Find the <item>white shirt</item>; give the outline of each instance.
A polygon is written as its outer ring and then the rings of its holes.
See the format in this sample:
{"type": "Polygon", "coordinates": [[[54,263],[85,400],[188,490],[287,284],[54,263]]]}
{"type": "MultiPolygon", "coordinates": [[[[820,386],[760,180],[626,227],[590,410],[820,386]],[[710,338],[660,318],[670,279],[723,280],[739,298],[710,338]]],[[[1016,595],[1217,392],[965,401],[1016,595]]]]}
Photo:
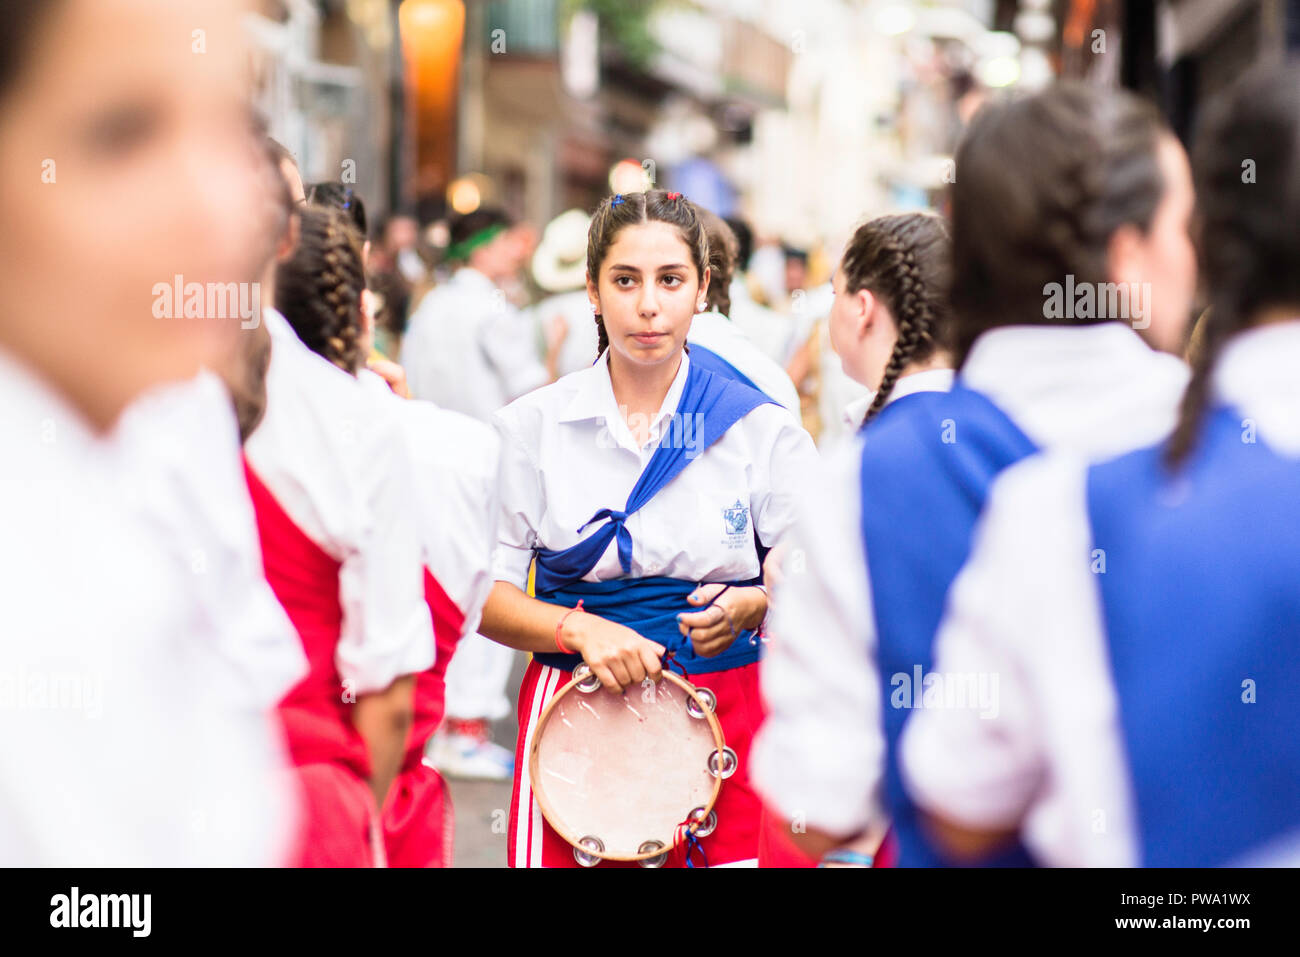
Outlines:
{"type": "Polygon", "coordinates": [[[465,618],[460,637],[475,633],[493,581],[492,558],[496,542],[499,501],[500,440],[492,427],[461,414],[441,409],[429,402],[395,397],[383,379],[368,370],[360,370],[359,379],[392,406],[404,433],[414,470],[415,511],[413,515],[422,545],[425,565],[465,618]]]}
{"type": "MultiPolygon", "coordinates": [[[[902,376],[898,378],[886,401],[886,406],[897,399],[919,392],[935,391],[940,392],[950,391],[956,374],[954,369],[930,369],[902,376]]],[[[843,424],[855,431],[861,428],[877,393],[874,391],[851,402],[845,408],[842,418],[843,424]]]]}
{"type": "Polygon", "coordinates": [[[412,315],[402,347],[401,358],[413,396],[486,422],[496,410],[515,398],[549,382],[549,375],[538,357],[536,333],[532,320],[518,311],[488,277],[470,267],[462,267],[447,282],[428,293],[412,315]]]}
{"type": "Polygon", "coordinates": [[[766,355],[726,316],[711,311],[695,315],[692,321],[687,340],[688,344],[697,344],[715,353],[752,381],[756,387],[797,416],[800,408],[798,392],[789,376],[782,367],[766,355]]]}
{"type": "Polygon", "coordinates": [[[788,360],[794,327],[790,319],[773,310],[758,304],[752,297],[745,282],[738,278],[732,281],[729,290],[731,303],[729,317],[751,342],[773,361],[780,364],[788,360]]]}
{"type": "Polygon", "coordinates": [[[402,430],[388,406],[354,379],[305,346],[282,315],[268,308],[263,317],[273,341],[267,380],[267,409],[263,420],[244,445],[249,465],[300,531],[340,564],[339,591],[343,617],[336,661],[340,676],[358,695],[384,690],[398,677],[428,669],[433,659],[432,621],[423,590],[421,541],[410,518],[413,508],[413,469],[402,430]]]}
{"type": "MultiPolygon", "coordinates": [[[[1025,844],[1046,864],[1064,866],[1132,866],[1138,862],[1133,803],[1118,716],[1099,589],[1088,558],[1093,545],[1086,500],[1086,462],[1071,454],[1038,455],[1012,468],[995,483],[969,561],[950,593],[950,613],[938,637],[936,669],[946,671],[996,670],[1001,676],[1000,715],[990,722],[963,711],[922,711],[903,734],[903,769],[917,802],[974,829],[1013,827],[1022,821],[1025,844]]],[[[1256,421],[1258,439],[1284,456],[1300,458],[1300,380],[1294,373],[1300,360],[1300,321],[1240,333],[1225,348],[1214,372],[1213,394],[1256,421]]],[[[1131,435],[1133,448],[1151,444],[1152,438],[1131,435]]]]}
{"type": "MultiPolygon", "coordinates": [[[[643,448],[637,445],[617,405],[605,360],[513,402],[495,416],[502,440],[502,507],[495,577],[524,588],[534,547],[567,548],[595,532],[595,525],[579,536],[577,529],[602,507],[622,508],[654,450],[657,436],[684,443],[693,460],[676,478],[626,521],[633,540],[631,577],[663,576],[700,581],[748,580],[760,575],[752,532],[729,533],[723,512],[739,503],[750,510],[750,517],[764,545],[776,545],[791,526],[805,477],[817,459],[810,437],[785,409],[767,402],[748,413],[702,454],[694,422],[674,415],[685,385],[690,360],[685,355],[652,426],[651,438],[643,448]]],[[[599,581],[623,576],[614,542],[584,579],[599,581]]]]}
{"type": "MultiPolygon", "coordinates": [[[[5,545],[0,551],[0,598],[6,611],[0,645],[0,863],[17,866],[264,866],[280,863],[293,828],[278,730],[268,720],[254,720],[259,689],[244,689],[237,665],[256,656],[232,655],[234,631],[214,632],[206,571],[230,581],[221,553],[198,565],[180,552],[172,507],[183,495],[169,470],[178,464],[159,453],[161,435],[146,443],[135,433],[94,434],[58,393],[4,354],[0,354],[0,519],[5,545]],[[141,477],[156,468],[163,498],[155,502],[141,477]]],[[[228,446],[235,429],[233,413],[210,438],[214,449],[228,446]]],[[[226,474],[209,476],[211,488],[227,482],[226,474]]],[[[197,437],[177,436],[179,449],[197,437]]],[[[215,451],[204,462],[219,463],[215,451]]]]}
{"type": "MultiPolygon", "coordinates": [[[[783,564],[785,578],[773,596],[771,639],[762,671],[762,688],[771,713],[757,737],[752,766],[757,789],[782,814],[837,835],[857,833],[882,814],[880,793],[885,745],[880,720],[880,680],[876,669],[875,620],[860,521],[862,504],[859,477],[862,449],[860,436],[830,455],[818,492],[809,496],[783,564]]],[[[961,373],[966,385],[987,395],[1040,447],[1069,448],[1098,458],[1160,438],[1172,425],[1188,371],[1178,359],[1153,352],[1127,327],[1112,323],[1085,327],[1004,327],[988,331],[975,343],[961,373]]]]}

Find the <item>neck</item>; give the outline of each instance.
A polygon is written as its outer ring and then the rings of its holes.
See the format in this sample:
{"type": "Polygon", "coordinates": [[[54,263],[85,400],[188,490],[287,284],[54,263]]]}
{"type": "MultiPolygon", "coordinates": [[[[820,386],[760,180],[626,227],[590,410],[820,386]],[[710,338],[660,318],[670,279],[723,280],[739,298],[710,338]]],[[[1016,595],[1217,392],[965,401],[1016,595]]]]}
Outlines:
{"type": "Polygon", "coordinates": [[[927,359],[920,362],[909,362],[903,369],[899,375],[900,379],[916,373],[944,369],[954,369],[954,364],[951,355],[944,350],[937,350],[927,359]]]}
{"type": "Polygon", "coordinates": [[[630,361],[616,350],[611,348],[607,350],[611,383],[615,400],[626,416],[637,414],[643,417],[652,416],[659,411],[678,372],[683,355],[680,351],[673,357],[663,362],[647,366],[637,364],[630,361]]]}

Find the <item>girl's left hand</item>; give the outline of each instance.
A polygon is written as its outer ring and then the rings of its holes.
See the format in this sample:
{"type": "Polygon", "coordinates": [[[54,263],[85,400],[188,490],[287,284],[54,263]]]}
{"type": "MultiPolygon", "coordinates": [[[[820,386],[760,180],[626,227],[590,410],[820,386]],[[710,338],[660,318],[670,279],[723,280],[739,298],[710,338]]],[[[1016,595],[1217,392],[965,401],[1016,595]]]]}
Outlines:
{"type": "MultiPolygon", "coordinates": [[[[678,616],[680,634],[691,639],[695,654],[702,657],[713,657],[727,649],[742,631],[756,628],[762,623],[767,611],[767,597],[761,588],[751,587],[730,587],[716,602],[700,611],[684,613],[678,616]]],[[[698,587],[687,599],[691,605],[705,606],[727,586],[709,582],[698,587]]]]}

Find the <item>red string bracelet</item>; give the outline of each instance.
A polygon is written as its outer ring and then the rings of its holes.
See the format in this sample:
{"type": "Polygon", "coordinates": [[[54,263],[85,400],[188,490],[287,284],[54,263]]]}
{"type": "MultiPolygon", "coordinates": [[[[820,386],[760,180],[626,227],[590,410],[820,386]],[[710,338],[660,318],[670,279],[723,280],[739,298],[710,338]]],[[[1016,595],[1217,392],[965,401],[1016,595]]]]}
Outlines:
{"type": "Polygon", "coordinates": [[[562,654],[569,655],[576,654],[565,646],[561,640],[561,631],[565,622],[570,615],[577,611],[581,611],[583,607],[583,600],[579,599],[578,603],[574,608],[568,609],[557,624],[555,634],[555,642],[557,647],[562,654]]]}

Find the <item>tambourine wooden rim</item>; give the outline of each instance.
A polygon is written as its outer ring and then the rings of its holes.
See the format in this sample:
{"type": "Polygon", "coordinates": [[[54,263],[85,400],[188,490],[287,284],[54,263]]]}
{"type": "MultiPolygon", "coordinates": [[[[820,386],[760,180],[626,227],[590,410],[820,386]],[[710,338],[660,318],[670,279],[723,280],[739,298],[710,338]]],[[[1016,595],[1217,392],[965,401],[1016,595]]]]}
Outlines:
{"type": "MultiPolygon", "coordinates": [[[[595,850],[578,842],[586,835],[573,835],[566,830],[548,802],[543,791],[536,788],[539,777],[539,751],[542,735],[555,706],[569,693],[584,693],[576,689],[579,684],[590,679],[592,673],[577,674],[580,665],[573,678],[556,692],[543,709],[533,733],[529,756],[529,771],[532,794],[547,822],[570,845],[593,857],[614,861],[641,861],[667,854],[680,844],[681,828],[674,835],[674,842],[669,846],[634,854],[618,854],[595,850]]],[[[723,755],[726,745],[721,726],[711,706],[700,695],[695,686],[675,673],[665,669],[662,673],[662,680],[670,681],[682,690],[701,710],[712,734],[717,755],[723,755]]],[[[712,792],[703,807],[704,813],[686,827],[685,831],[692,833],[707,820],[716,803],[724,778],[721,774],[710,774],[713,778],[712,792]]],[[[606,690],[602,684],[598,690],[606,690]]]]}

